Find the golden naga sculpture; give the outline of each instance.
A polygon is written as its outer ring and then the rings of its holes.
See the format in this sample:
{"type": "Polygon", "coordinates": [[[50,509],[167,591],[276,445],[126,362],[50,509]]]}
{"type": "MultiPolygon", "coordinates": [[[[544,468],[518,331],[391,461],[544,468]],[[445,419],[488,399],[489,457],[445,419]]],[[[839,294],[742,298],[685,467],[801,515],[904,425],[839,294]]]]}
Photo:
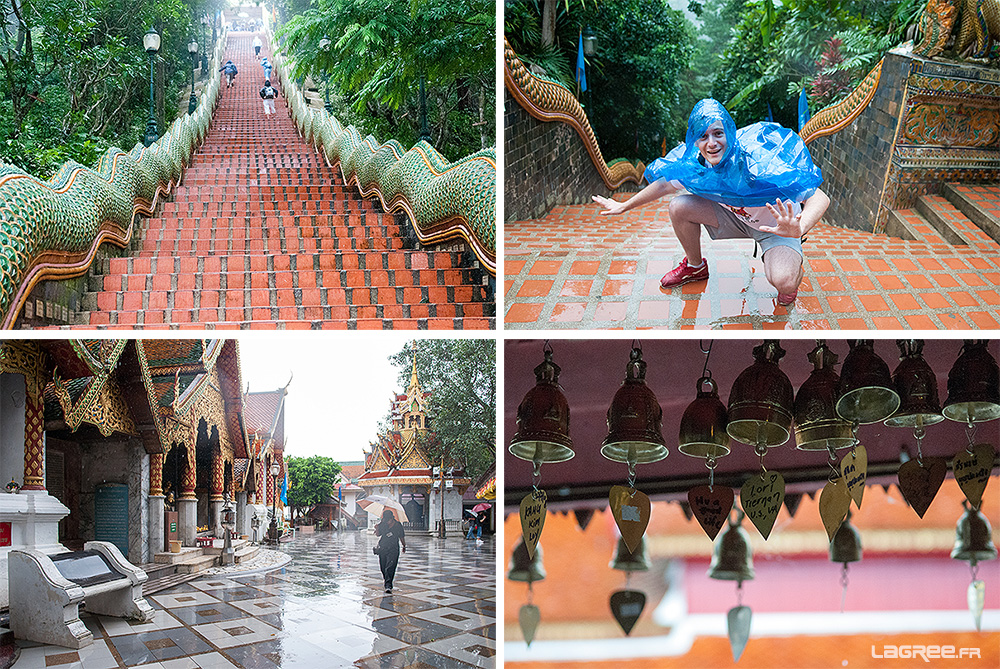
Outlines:
{"type": "Polygon", "coordinates": [[[983,62],[1000,57],[1000,0],[929,0],[919,22],[919,30],[923,40],[912,49],[915,55],[931,58],[945,52],[954,33],[954,53],[961,57],[983,62]],[[956,31],[956,20],[960,14],[961,18],[956,31]]]}

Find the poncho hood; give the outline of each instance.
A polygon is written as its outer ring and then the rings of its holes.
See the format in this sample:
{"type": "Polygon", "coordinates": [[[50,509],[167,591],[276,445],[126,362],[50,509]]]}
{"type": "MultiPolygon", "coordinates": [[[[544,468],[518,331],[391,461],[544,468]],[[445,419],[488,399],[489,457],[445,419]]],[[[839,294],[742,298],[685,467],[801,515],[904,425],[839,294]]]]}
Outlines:
{"type": "Polygon", "coordinates": [[[685,142],[648,166],[645,172],[646,181],[651,183],[659,179],[678,180],[690,192],[714,201],[735,206],[762,206],[777,199],[801,202],[811,196],[823,181],[821,171],[815,166],[805,145],[797,133],[776,123],[760,122],[737,130],[733,119],[721,103],[713,99],[705,99],[698,102],[690,114],[685,142]],[[721,121],[727,142],[726,150],[717,166],[702,163],[696,142],[715,121],[721,121]]]}

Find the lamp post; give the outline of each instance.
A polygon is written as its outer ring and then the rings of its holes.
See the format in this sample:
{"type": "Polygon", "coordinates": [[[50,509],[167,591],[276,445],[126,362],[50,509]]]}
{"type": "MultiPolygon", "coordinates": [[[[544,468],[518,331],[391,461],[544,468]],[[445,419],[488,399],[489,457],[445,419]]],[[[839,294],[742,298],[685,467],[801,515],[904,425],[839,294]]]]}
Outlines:
{"type": "MultiPolygon", "coordinates": [[[[597,43],[598,39],[595,33],[588,24],[582,31],[583,50],[585,56],[591,57],[596,54],[597,43]]],[[[587,94],[587,100],[588,114],[592,107],[592,87],[588,85],[587,94]]]]}
{"type": "Polygon", "coordinates": [[[272,516],[269,528],[269,534],[274,544],[278,544],[278,530],[276,516],[276,504],[278,493],[276,485],[276,478],[280,472],[280,468],[277,462],[273,461],[270,468],[270,472],[272,479],[273,494],[272,501],[272,516]]]}
{"type": "Polygon", "coordinates": [[[209,21],[207,14],[201,17],[202,35],[202,43],[204,47],[201,58],[201,70],[203,74],[207,71],[207,58],[208,46],[206,42],[206,27],[209,21]]]}
{"type": "Polygon", "coordinates": [[[144,34],[143,43],[146,52],[149,58],[150,68],[150,100],[149,117],[143,144],[148,147],[158,140],[158,133],[154,110],[154,94],[153,61],[160,47],[160,35],[152,28],[144,34]]]}
{"type": "Polygon", "coordinates": [[[421,74],[419,82],[419,105],[421,128],[421,132],[419,140],[430,143],[431,137],[429,130],[427,119],[426,99],[425,88],[425,75],[421,74]]]}
{"type": "Polygon", "coordinates": [[[325,87],[325,110],[328,114],[332,113],[332,109],[329,97],[329,74],[328,70],[329,52],[332,42],[325,34],[319,43],[320,50],[324,52],[324,65],[325,87]]]}
{"type": "Polygon", "coordinates": [[[440,471],[439,490],[441,496],[440,499],[440,513],[439,534],[439,538],[444,539],[446,538],[445,516],[444,510],[445,500],[445,483],[444,478],[445,474],[444,465],[444,456],[442,455],[440,471]]]}
{"type": "Polygon", "coordinates": [[[232,565],[235,561],[234,552],[232,544],[232,532],[235,526],[235,510],[232,505],[231,497],[226,495],[224,508],[222,514],[222,526],[225,532],[223,549],[221,562],[223,566],[232,565]]]}
{"type": "Polygon", "coordinates": [[[189,106],[188,113],[193,114],[197,107],[198,102],[194,88],[194,70],[196,65],[199,46],[197,40],[193,39],[188,43],[188,51],[192,61],[191,80],[191,93],[189,101],[189,106]]]}

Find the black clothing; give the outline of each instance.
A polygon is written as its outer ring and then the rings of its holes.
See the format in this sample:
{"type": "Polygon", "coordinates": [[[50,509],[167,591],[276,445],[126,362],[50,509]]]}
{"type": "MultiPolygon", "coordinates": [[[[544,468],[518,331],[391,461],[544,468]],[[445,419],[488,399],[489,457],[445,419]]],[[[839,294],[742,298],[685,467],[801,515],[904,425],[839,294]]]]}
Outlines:
{"type": "Polygon", "coordinates": [[[272,99],[276,98],[277,94],[275,89],[271,86],[266,86],[261,89],[260,90],[259,94],[262,99],[272,99]]]}
{"type": "Polygon", "coordinates": [[[385,589],[392,589],[393,581],[398,563],[400,552],[400,542],[405,536],[403,525],[396,520],[390,525],[383,521],[376,525],[375,534],[380,537],[378,544],[380,569],[383,576],[385,589]]]}

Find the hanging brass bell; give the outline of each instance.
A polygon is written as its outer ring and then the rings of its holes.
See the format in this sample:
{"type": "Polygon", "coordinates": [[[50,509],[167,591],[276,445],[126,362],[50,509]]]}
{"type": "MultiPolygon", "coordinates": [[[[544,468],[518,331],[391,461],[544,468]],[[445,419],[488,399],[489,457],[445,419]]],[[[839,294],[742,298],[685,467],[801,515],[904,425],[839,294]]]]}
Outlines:
{"type": "Polygon", "coordinates": [[[859,531],[850,523],[851,515],[850,510],[834,536],[829,547],[829,560],[838,563],[847,563],[860,561],[862,557],[861,537],[859,531]]]}
{"type": "Polygon", "coordinates": [[[685,410],[680,422],[679,450],[688,456],[707,458],[717,458],[727,455],[730,451],[730,438],[727,431],[728,415],[726,408],[719,398],[715,381],[708,377],[701,377],[697,384],[697,396],[685,410]],[[709,391],[702,390],[706,384],[711,387],[709,391]]]}
{"type": "Polygon", "coordinates": [[[884,421],[886,425],[892,427],[915,427],[935,424],[944,420],[939,401],[936,375],[922,355],[923,340],[896,340],[900,351],[900,362],[893,374],[893,382],[901,403],[895,414],[884,421]]]}
{"type": "Polygon", "coordinates": [[[731,516],[727,521],[727,525],[715,542],[712,559],[707,575],[711,578],[721,580],[733,580],[741,582],[751,580],[755,577],[752,560],[752,552],[749,535],[741,526],[743,514],[739,513],[737,517],[737,522],[733,522],[731,516]]]}
{"type": "Polygon", "coordinates": [[[849,344],[851,349],[843,365],[836,408],[839,416],[851,423],[866,424],[880,422],[891,416],[899,408],[900,398],[893,386],[888,366],[874,351],[872,340],[850,340],[849,344]]]}
{"type": "Polygon", "coordinates": [[[997,547],[993,544],[990,525],[986,517],[980,512],[970,507],[963,502],[965,512],[958,522],[956,529],[956,541],[951,554],[952,558],[974,563],[994,559],[998,556],[997,547]]]}
{"type": "Polygon", "coordinates": [[[727,431],[730,437],[742,443],[754,446],[758,444],[771,447],[783,444],[789,439],[794,402],[791,382],[778,366],[778,362],[785,352],[775,340],[768,340],[753,349],[755,362],[738,376],[730,393],[728,410],[729,420],[727,431]]]}
{"type": "Polygon", "coordinates": [[[630,552],[623,538],[619,537],[614,555],[608,566],[614,569],[627,572],[640,571],[646,571],[650,569],[650,560],[648,547],[646,543],[645,537],[642,537],[634,552],[630,552]]]}
{"type": "Polygon", "coordinates": [[[1000,368],[988,349],[988,342],[965,340],[959,356],[949,372],[948,381],[948,397],[943,410],[944,415],[951,420],[966,423],[984,422],[1000,418],[1000,368]]]}
{"type": "Polygon", "coordinates": [[[545,348],[543,362],[535,368],[536,386],[527,392],[518,408],[516,420],[518,428],[509,447],[510,452],[518,458],[539,463],[546,462],[561,462],[571,459],[575,455],[569,433],[570,412],[568,403],[558,382],[560,368],[552,360],[552,349],[545,348]]]}
{"type": "Polygon", "coordinates": [[[834,368],[839,357],[829,349],[824,342],[819,341],[808,357],[815,367],[795,395],[794,410],[796,446],[799,450],[811,451],[825,451],[851,447],[854,443],[852,428],[851,424],[839,417],[836,412],[836,404],[839,382],[839,377],[834,368]]]}
{"type": "Polygon", "coordinates": [[[514,581],[531,583],[546,579],[546,573],[543,566],[542,549],[541,544],[536,544],[533,560],[529,555],[523,537],[516,545],[509,560],[507,579],[514,581]]]}
{"type": "Polygon", "coordinates": [[[667,457],[668,451],[661,431],[662,410],[653,392],[645,383],[646,364],[642,357],[641,349],[634,347],[631,351],[625,379],[615,395],[607,413],[608,434],[603,443],[601,452],[604,457],[614,461],[630,463],[652,463],[667,457]]]}

